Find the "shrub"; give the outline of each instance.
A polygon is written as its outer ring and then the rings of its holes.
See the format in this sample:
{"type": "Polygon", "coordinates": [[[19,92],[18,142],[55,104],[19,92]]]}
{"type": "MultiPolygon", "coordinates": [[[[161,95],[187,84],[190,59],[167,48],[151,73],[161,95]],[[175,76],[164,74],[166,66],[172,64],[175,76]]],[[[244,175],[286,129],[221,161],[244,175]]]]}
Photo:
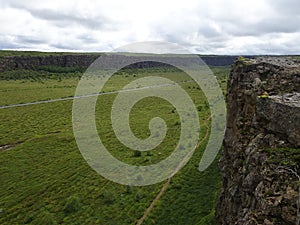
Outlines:
{"type": "Polygon", "coordinates": [[[104,193],[100,196],[102,197],[105,204],[108,205],[113,204],[115,200],[115,198],[112,192],[108,191],[104,193]]]}
{"type": "Polygon", "coordinates": [[[64,212],[67,214],[73,213],[79,210],[80,206],[80,201],[78,197],[76,196],[70,196],[67,200],[67,201],[64,208],[64,212]]]}
{"type": "Polygon", "coordinates": [[[132,189],[131,186],[127,185],[126,188],[125,194],[126,193],[127,194],[131,194],[132,193],[132,189]]]}
{"type": "Polygon", "coordinates": [[[145,198],[145,194],[141,193],[142,192],[137,192],[135,196],[135,200],[138,202],[144,198],[145,198]]]}
{"type": "Polygon", "coordinates": [[[136,157],[140,157],[141,155],[141,151],[135,150],[133,154],[135,158],[136,157]]]}
{"type": "Polygon", "coordinates": [[[180,126],[181,124],[181,122],[180,121],[176,121],[174,124],[174,126],[180,126]]]}
{"type": "Polygon", "coordinates": [[[197,106],[197,110],[200,112],[201,112],[203,108],[201,107],[203,106],[197,106]]]}

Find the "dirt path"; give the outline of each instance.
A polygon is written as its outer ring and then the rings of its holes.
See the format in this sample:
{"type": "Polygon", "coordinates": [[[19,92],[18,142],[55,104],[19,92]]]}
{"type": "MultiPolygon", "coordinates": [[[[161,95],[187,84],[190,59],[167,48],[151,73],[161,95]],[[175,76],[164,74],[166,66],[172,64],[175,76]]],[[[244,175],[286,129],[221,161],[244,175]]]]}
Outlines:
{"type": "MultiPolygon", "coordinates": [[[[144,212],[143,216],[137,221],[136,225],[141,225],[151,211],[154,207],[155,205],[161,197],[169,185],[173,176],[177,173],[180,168],[182,168],[182,164],[186,162],[186,158],[190,157],[191,154],[193,154],[193,152],[188,153],[178,166],[172,174],[170,178],[167,179],[167,180],[162,187],[157,195],[153,200],[149,206],[144,212]]],[[[207,129],[204,138],[198,143],[197,147],[199,147],[203,142],[203,141],[207,139],[209,132],[209,128],[207,124],[211,117],[210,115],[206,120],[205,119],[204,125],[207,129]]]]}

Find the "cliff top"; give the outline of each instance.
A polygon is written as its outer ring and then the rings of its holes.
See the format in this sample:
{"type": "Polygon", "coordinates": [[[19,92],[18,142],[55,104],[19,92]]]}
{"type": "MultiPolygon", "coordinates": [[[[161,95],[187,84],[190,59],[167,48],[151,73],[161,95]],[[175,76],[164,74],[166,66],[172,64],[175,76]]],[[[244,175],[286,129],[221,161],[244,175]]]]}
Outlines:
{"type": "Polygon", "coordinates": [[[279,57],[273,56],[263,56],[262,57],[248,58],[239,57],[240,61],[248,62],[246,63],[248,64],[259,64],[263,63],[270,64],[282,67],[289,68],[299,68],[300,64],[300,58],[296,56],[277,56],[279,57]]]}

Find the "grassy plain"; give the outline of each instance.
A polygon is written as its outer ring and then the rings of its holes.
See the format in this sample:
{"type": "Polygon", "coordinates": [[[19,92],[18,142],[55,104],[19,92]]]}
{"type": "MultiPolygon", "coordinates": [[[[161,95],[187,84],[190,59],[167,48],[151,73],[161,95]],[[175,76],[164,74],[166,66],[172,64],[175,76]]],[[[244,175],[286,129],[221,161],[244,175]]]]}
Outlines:
{"type": "MultiPolygon", "coordinates": [[[[101,224],[114,225],[135,224],[162,187],[163,183],[142,187],[131,187],[117,184],[109,181],[99,175],[85,162],[78,149],[72,131],[72,100],[3,109],[0,110],[0,224],[101,224]]],[[[205,172],[199,172],[197,168],[206,144],[205,140],[199,147],[187,165],[174,176],[169,187],[144,222],[144,224],[207,224],[212,223],[215,203],[221,182],[216,160],[205,172]]],[[[148,124],[150,119],[156,116],[162,117],[168,126],[168,133],[162,144],[149,153],[144,152],[138,156],[132,151],[123,146],[116,138],[112,129],[110,120],[111,106],[117,93],[99,96],[96,109],[96,119],[99,136],[114,156],[127,163],[139,165],[147,165],[160,161],[170,154],[177,142],[180,130],[179,117],[171,104],[156,98],[147,98],[141,101],[134,107],[130,116],[131,127],[136,136],[143,138],[149,136],[148,124]]],[[[35,79],[30,76],[26,78],[14,74],[13,79],[6,79],[0,80],[0,105],[5,105],[68,97],[73,95],[80,77],[80,73],[72,71],[68,72],[55,73],[35,79]]],[[[104,90],[106,92],[117,90],[130,81],[145,76],[163,76],[178,81],[189,79],[185,74],[179,71],[165,69],[126,70],[114,76],[104,90]]],[[[201,126],[200,138],[205,137],[206,129],[204,123],[210,114],[206,98],[198,86],[194,83],[182,83],[181,85],[190,95],[198,109],[201,126]]],[[[229,68],[212,68],[224,91],[229,68]]],[[[39,73],[33,71],[27,73],[39,73]]]]}

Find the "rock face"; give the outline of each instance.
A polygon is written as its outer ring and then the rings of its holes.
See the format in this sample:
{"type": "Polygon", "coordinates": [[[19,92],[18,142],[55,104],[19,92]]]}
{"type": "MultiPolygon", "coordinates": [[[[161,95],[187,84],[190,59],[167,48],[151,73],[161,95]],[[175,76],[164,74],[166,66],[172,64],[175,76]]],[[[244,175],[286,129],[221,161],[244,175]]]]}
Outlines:
{"type": "Polygon", "coordinates": [[[264,224],[269,225],[274,224],[299,224],[300,218],[300,197],[299,193],[300,177],[300,77],[300,63],[291,58],[271,58],[263,57],[254,59],[240,59],[234,63],[228,82],[227,98],[227,125],[224,140],[224,148],[220,164],[223,180],[223,186],[216,209],[216,217],[220,224],[229,225],[237,224],[241,225],[264,224]]]}
{"type": "MultiPolygon", "coordinates": [[[[43,66],[73,67],[79,67],[86,68],[96,60],[101,54],[67,54],[59,55],[55,55],[43,56],[9,56],[0,58],[0,72],[7,70],[26,69],[34,69],[43,66]]],[[[207,65],[212,66],[227,66],[232,64],[237,57],[235,56],[201,56],[201,58],[207,65]]],[[[158,66],[158,63],[152,62],[145,62],[138,65],[132,68],[141,67],[153,67],[158,66]]],[[[185,56],[182,60],[186,60],[185,56]]]]}
{"type": "Polygon", "coordinates": [[[33,69],[37,68],[41,66],[48,66],[71,67],[87,67],[95,60],[100,56],[98,55],[75,54],[71,55],[60,55],[38,56],[10,56],[1,58],[0,63],[0,72],[7,70],[26,69],[33,69]]]}

